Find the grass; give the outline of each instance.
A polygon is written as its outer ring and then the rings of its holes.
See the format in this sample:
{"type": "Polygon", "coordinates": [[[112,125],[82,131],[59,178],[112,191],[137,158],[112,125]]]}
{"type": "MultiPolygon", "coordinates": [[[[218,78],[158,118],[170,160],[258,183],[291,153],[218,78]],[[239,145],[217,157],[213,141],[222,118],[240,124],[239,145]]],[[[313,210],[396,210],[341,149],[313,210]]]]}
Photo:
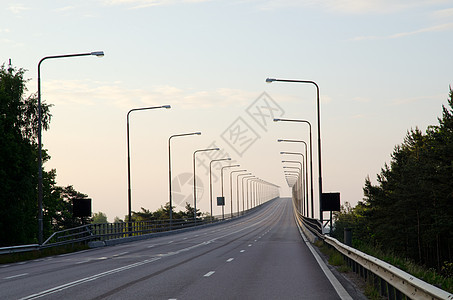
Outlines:
{"type": "Polygon", "coordinates": [[[354,245],[356,249],[380,259],[422,280],[446,291],[453,294],[453,263],[448,262],[444,262],[442,270],[444,274],[441,274],[434,269],[421,266],[409,259],[401,257],[392,252],[385,252],[378,248],[368,245],[362,244],[354,245]]]}
{"type": "Polygon", "coordinates": [[[380,296],[379,292],[371,283],[367,283],[365,287],[364,294],[368,299],[375,300],[377,300],[386,299],[381,296],[380,296]]]}
{"type": "Polygon", "coordinates": [[[77,245],[69,245],[57,247],[47,248],[47,249],[25,252],[9,254],[4,254],[0,255],[0,264],[5,264],[18,262],[37,259],[45,257],[52,256],[69,253],[83,250],[88,249],[88,245],[75,244],[77,245]]]}
{"type": "Polygon", "coordinates": [[[343,256],[339,252],[334,249],[330,247],[322,241],[318,240],[315,244],[320,250],[322,253],[328,256],[328,263],[331,265],[338,267],[338,271],[345,273],[350,271],[351,270],[347,264],[345,262],[343,256]]]}

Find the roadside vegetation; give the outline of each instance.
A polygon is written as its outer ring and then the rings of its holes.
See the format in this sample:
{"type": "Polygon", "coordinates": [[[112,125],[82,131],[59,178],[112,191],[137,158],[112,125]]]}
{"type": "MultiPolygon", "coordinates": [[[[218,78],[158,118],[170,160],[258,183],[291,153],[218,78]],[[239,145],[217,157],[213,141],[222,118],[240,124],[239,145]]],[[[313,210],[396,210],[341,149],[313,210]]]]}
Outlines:
{"type": "Polygon", "coordinates": [[[442,106],[442,117],[438,119],[439,125],[429,126],[425,133],[417,128],[409,130],[402,144],[396,146],[391,156],[390,164],[385,164],[377,178],[377,184],[373,184],[368,176],[365,181],[363,201],[352,207],[346,202],[341,211],[335,214],[335,229],[332,235],[342,242],[344,228],[351,228],[353,233],[353,247],[383,260],[421,279],[453,293],[453,92],[450,88],[448,106],[442,106]]]}
{"type": "MultiPolygon", "coordinates": [[[[38,169],[38,103],[37,94],[26,95],[27,91],[26,87],[25,70],[11,66],[0,65],[0,72],[0,215],[0,247],[30,244],[36,244],[38,240],[38,205],[37,201],[38,169]]],[[[43,232],[44,240],[54,232],[90,223],[107,223],[107,217],[103,212],[94,213],[93,217],[87,218],[74,217],[72,212],[74,199],[87,198],[87,195],[78,191],[71,185],[64,187],[56,185],[57,170],[53,169],[47,170],[43,168],[43,232]]],[[[169,219],[169,211],[173,210],[173,219],[192,218],[195,210],[189,205],[185,206],[185,211],[176,212],[167,204],[153,212],[143,208],[138,212],[132,212],[132,221],[147,221],[169,219]]],[[[42,100],[42,130],[49,130],[52,115],[50,111],[51,105],[42,100]]],[[[51,159],[47,149],[42,149],[43,165],[51,159]]],[[[120,218],[116,217],[114,223],[123,222],[120,218]]],[[[202,215],[197,210],[197,217],[202,215]]]]}

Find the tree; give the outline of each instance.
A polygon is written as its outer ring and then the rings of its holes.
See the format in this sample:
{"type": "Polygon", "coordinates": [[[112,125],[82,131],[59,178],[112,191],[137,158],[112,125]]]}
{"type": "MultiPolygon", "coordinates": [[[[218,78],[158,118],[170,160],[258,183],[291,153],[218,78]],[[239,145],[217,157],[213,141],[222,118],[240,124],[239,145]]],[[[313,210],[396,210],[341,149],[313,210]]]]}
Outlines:
{"type": "MultiPolygon", "coordinates": [[[[10,67],[7,70],[3,64],[0,68],[0,189],[0,246],[12,245],[26,243],[35,241],[37,229],[37,172],[38,168],[37,159],[37,146],[36,142],[37,134],[37,100],[34,94],[25,99],[24,94],[26,90],[24,76],[24,70],[10,67]]],[[[49,112],[49,105],[42,103],[43,123],[43,130],[48,128],[51,116],[49,112]]]]}
{"type": "Polygon", "coordinates": [[[94,213],[92,219],[92,223],[108,223],[107,219],[107,215],[105,213],[99,212],[98,213],[94,213]]]}
{"type": "MultiPolygon", "coordinates": [[[[0,68],[0,219],[0,246],[37,243],[37,200],[38,146],[37,142],[38,128],[38,102],[35,94],[25,97],[26,88],[24,76],[25,70],[12,67],[6,69],[3,64],[0,68]]],[[[73,186],[61,187],[56,186],[56,170],[47,171],[43,170],[43,226],[45,236],[49,236],[53,231],[65,229],[82,224],[82,220],[72,218],[72,199],[88,196],[74,190],[73,186]]],[[[50,106],[43,100],[41,104],[42,116],[42,130],[48,130],[51,119],[50,106]]],[[[42,152],[43,164],[51,158],[43,148],[42,152]]]]}
{"type": "MultiPolygon", "coordinates": [[[[453,92],[450,87],[448,106],[442,106],[442,118],[439,118],[439,125],[428,127],[425,133],[416,128],[409,131],[401,145],[396,146],[392,154],[390,164],[383,167],[377,177],[377,185],[372,185],[369,178],[365,179],[364,198],[353,210],[343,211],[336,215],[337,229],[349,226],[354,228],[354,237],[364,243],[368,243],[411,259],[421,264],[435,268],[439,271],[453,256],[453,123],[453,92]]],[[[339,230],[336,235],[340,235],[339,230]]]]}

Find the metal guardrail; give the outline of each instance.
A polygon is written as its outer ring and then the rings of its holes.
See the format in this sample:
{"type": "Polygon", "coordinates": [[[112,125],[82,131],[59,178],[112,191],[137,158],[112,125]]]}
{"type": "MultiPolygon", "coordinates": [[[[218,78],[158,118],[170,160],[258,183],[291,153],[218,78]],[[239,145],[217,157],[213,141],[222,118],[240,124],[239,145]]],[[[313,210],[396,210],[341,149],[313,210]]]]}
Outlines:
{"type": "Polygon", "coordinates": [[[395,298],[402,299],[398,297],[398,291],[402,293],[406,296],[412,299],[453,299],[453,295],[443,290],[421,280],[399,269],[392,265],[372,256],[366,254],[354,248],[348,246],[329,236],[325,236],[324,241],[335,248],[338,251],[350,260],[351,260],[363,267],[363,277],[368,278],[370,276],[374,284],[379,286],[382,293],[384,288],[388,290],[390,299],[395,298]],[[396,290],[392,296],[393,292],[387,285],[391,285],[396,290]]]}
{"type": "Polygon", "coordinates": [[[294,207],[295,214],[299,225],[303,225],[309,230],[329,245],[333,247],[344,256],[346,261],[353,271],[360,274],[366,280],[370,280],[379,291],[381,295],[387,296],[390,299],[403,299],[402,294],[408,299],[426,299],[453,300],[453,295],[437,287],[423,281],[410,274],[403,271],[392,265],[372,256],[366,254],[354,248],[348,246],[329,236],[321,234],[322,230],[322,226],[319,220],[310,219],[302,216],[294,207]]]}
{"type": "Polygon", "coordinates": [[[118,239],[138,236],[175,230],[197,226],[209,223],[214,223],[220,221],[230,219],[228,215],[223,219],[212,218],[196,219],[198,220],[191,219],[173,220],[170,224],[170,220],[163,220],[136,222],[108,223],[98,223],[90,224],[56,232],[49,237],[41,246],[40,249],[49,247],[92,241],[105,241],[113,239],[118,239]]]}
{"type": "Polygon", "coordinates": [[[227,221],[250,214],[271,201],[268,201],[260,205],[252,208],[246,211],[217,216],[192,219],[176,219],[172,220],[171,225],[169,220],[162,220],[138,222],[105,223],[89,224],[53,233],[42,245],[37,244],[6,247],[0,248],[0,254],[10,254],[38,250],[58,246],[80,243],[85,243],[97,241],[102,242],[112,240],[109,244],[114,244],[122,240],[129,241],[141,236],[189,228],[202,225],[213,224],[223,221],[227,221]]]}
{"type": "Polygon", "coordinates": [[[105,241],[109,240],[135,237],[149,234],[165,232],[173,230],[183,229],[206,224],[211,224],[232,219],[249,213],[256,209],[251,209],[245,212],[235,213],[233,215],[227,214],[223,216],[218,216],[193,219],[178,219],[172,220],[171,225],[169,220],[162,220],[138,222],[105,223],[89,224],[56,232],[51,235],[42,245],[37,244],[6,247],[0,248],[0,254],[8,254],[38,250],[58,246],[79,243],[87,243],[91,241],[105,241]]]}
{"type": "Polygon", "coordinates": [[[0,255],[3,254],[9,254],[22,252],[26,252],[30,251],[39,250],[39,244],[32,244],[28,245],[23,245],[8,247],[0,247],[0,255]]]}

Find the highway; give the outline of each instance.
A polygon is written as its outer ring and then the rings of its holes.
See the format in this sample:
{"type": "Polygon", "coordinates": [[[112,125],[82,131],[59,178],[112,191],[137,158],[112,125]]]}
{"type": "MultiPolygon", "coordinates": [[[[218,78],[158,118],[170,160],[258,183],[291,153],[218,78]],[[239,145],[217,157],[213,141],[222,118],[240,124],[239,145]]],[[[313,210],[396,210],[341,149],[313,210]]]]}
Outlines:
{"type": "Polygon", "coordinates": [[[279,198],[265,205],[250,215],[222,224],[187,232],[174,234],[115,246],[91,249],[80,252],[7,265],[0,265],[0,299],[202,299],[352,299],[341,287],[335,289],[301,236],[293,216],[291,200],[287,198],[279,198]]]}

